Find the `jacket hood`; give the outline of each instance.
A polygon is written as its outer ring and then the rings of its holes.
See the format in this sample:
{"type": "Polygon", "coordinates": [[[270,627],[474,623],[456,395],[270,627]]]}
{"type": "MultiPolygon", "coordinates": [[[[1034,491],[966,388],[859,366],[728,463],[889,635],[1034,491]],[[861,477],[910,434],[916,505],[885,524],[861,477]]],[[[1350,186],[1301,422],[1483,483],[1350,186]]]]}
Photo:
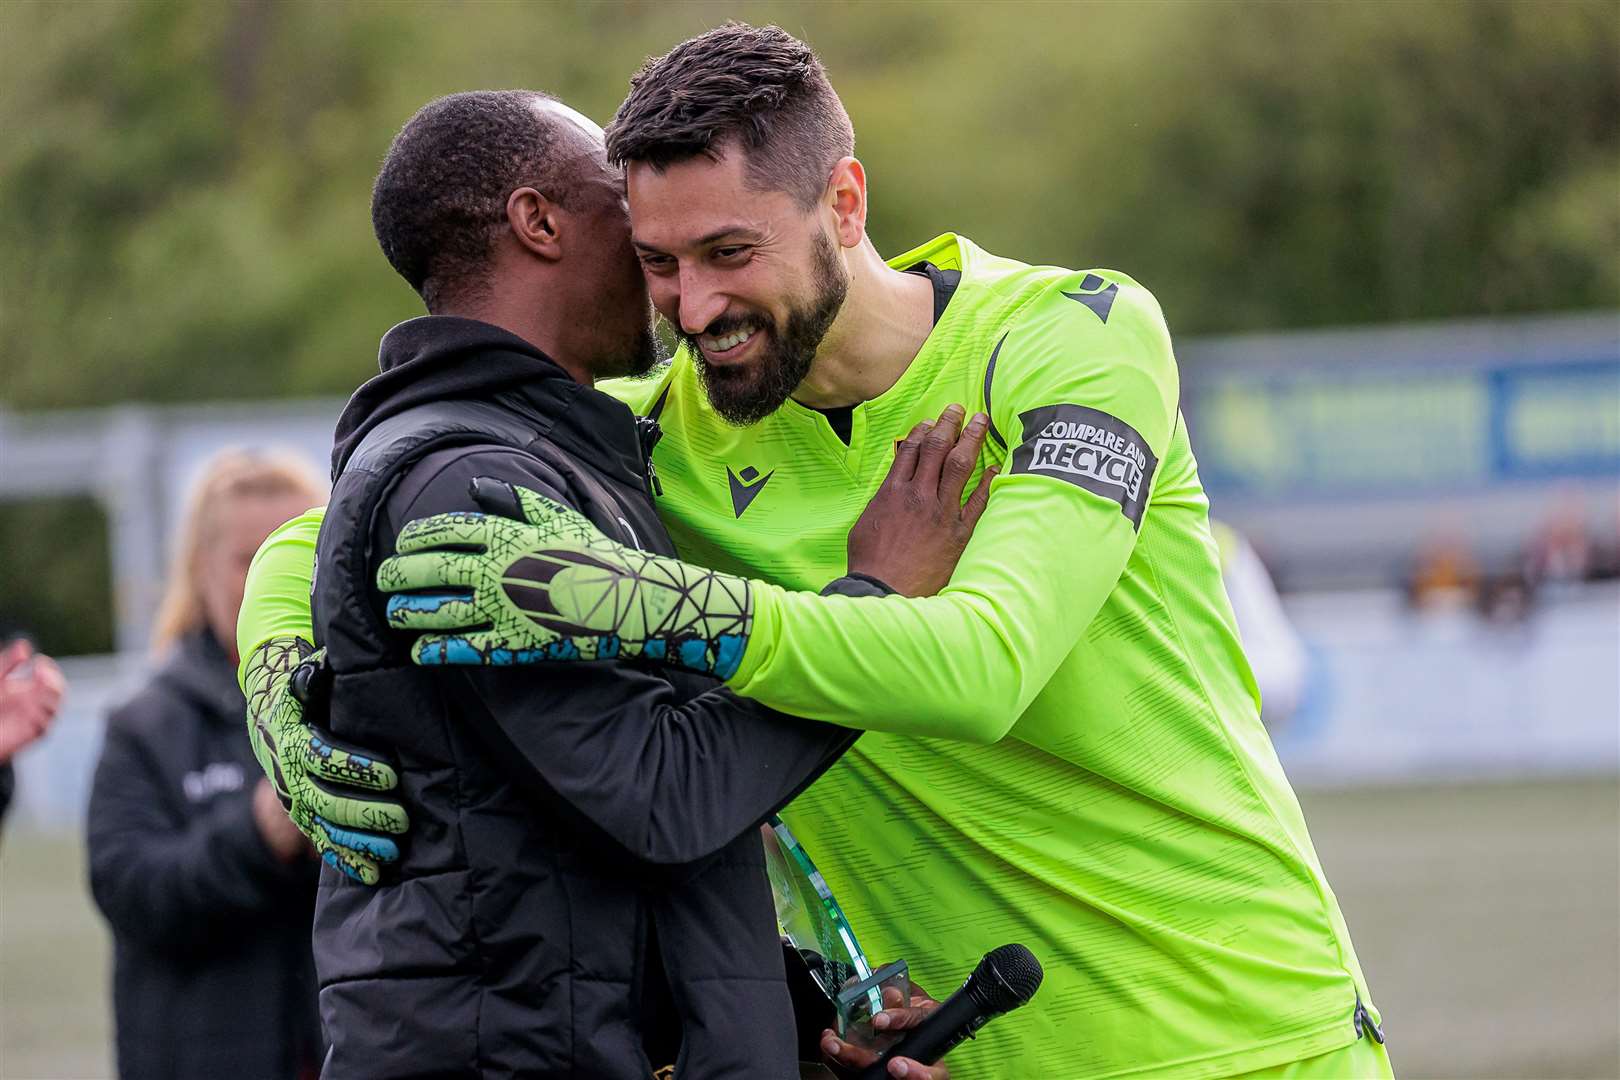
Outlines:
{"type": "Polygon", "coordinates": [[[334,481],[368,432],[387,419],[423,404],[456,399],[501,397],[534,420],[536,431],[640,484],[645,463],[633,413],[620,402],[575,381],[561,366],[525,339],[492,324],[453,316],[422,316],[397,325],[383,337],[379,351],[380,372],[355,392],[340,416],[335,432],[332,471],[334,481]]]}

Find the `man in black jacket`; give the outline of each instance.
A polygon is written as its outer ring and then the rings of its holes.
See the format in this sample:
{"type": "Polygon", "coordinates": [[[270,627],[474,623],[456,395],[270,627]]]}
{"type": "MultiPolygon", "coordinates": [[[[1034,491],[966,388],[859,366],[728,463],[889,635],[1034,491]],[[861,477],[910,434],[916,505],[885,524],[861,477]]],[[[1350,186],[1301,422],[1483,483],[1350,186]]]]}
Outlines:
{"type": "MultiPolygon", "coordinates": [[[[405,521],[476,508],[469,486],[476,476],[533,489],[579,510],[618,542],[668,555],[674,550],[651,506],[647,456],[657,428],[589,386],[594,377],[644,370],[656,359],[646,292],[630,249],[623,197],[593,124],[542,94],[458,94],[425,107],[396,138],[373,193],[373,218],[384,252],[434,313],[398,326],[382,341],[381,373],[354,396],[339,423],[333,494],[318,545],[313,635],[326,651],[313,691],[326,697],[333,735],[360,746],[393,747],[413,838],[395,881],[370,889],[328,873],[316,908],[315,941],[330,1077],[523,1075],[642,1079],[679,1050],[678,1075],[700,1078],[795,1076],[796,1039],[756,825],[825,770],[852,739],[850,732],[770,713],[691,673],[657,673],[613,662],[580,665],[544,681],[413,666],[407,639],[390,634],[374,575],[405,521]]],[[[852,577],[832,587],[863,596],[882,590],[852,577]]],[[[345,831],[324,822],[328,840],[345,831]]]]}

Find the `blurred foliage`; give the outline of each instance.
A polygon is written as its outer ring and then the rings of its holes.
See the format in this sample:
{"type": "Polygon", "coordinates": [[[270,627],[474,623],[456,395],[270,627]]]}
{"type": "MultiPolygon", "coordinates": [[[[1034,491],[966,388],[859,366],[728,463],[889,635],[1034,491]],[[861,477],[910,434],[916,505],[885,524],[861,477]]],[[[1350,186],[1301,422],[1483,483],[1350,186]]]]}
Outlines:
{"type": "Polygon", "coordinates": [[[0,552],[8,553],[8,572],[0,574],[0,641],[20,633],[30,637],[43,652],[59,656],[111,652],[114,638],[113,618],[107,600],[113,591],[108,528],[104,509],[94,498],[85,496],[0,501],[0,552]]]}
{"type": "Polygon", "coordinates": [[[1178,333],[1594,307],[1620,304],[1620,7],[1609,0],[1472,4],[1016,3],[324,3],[270,0],[127,3],[9,1],[0,7],[0,131],[0,325],[6,342],[0,400],[15,407],[346,392],[371,372],[376,338],[419,306],[377,252],[369,229],[369,183],[394,131],[426,99],[461,88],[544,87],[605,122],[639,60],[727,17],[778,22],[818,47],[853,117],[872,183],[871,234],[890,255],[950,228],[1019,259],[1122,269],[1155,290],[1178,333]]]}

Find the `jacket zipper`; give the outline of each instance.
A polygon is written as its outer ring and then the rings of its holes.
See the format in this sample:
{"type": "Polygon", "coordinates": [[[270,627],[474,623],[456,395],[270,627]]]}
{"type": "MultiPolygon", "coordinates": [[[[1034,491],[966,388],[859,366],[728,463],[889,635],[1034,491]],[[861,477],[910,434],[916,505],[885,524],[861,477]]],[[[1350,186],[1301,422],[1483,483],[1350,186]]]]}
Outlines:
{"type": "Polygon", "coordinates": [[[662,496],[663,492],[652,457],[652,451],[662,436],[662,430],[657,421],[647,417],[636,417],[636,425],[638,440],[642,455],[646,485],[649,496],[655,497],[662,496]]]}

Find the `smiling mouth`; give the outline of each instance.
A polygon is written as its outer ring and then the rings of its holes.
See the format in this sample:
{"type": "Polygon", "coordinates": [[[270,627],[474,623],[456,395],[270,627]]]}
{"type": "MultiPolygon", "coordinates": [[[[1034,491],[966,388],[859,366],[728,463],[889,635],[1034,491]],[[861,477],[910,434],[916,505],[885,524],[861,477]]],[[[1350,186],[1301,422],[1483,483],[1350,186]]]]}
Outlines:
{"type": "Polygon", "coordinates": [[[758,328],[735,331],[729,334],[719,336],[701,335],[696,339],[706,358],[711,360],[728,359],[739,355],[749,344],[759,332],[758,328]]]}

